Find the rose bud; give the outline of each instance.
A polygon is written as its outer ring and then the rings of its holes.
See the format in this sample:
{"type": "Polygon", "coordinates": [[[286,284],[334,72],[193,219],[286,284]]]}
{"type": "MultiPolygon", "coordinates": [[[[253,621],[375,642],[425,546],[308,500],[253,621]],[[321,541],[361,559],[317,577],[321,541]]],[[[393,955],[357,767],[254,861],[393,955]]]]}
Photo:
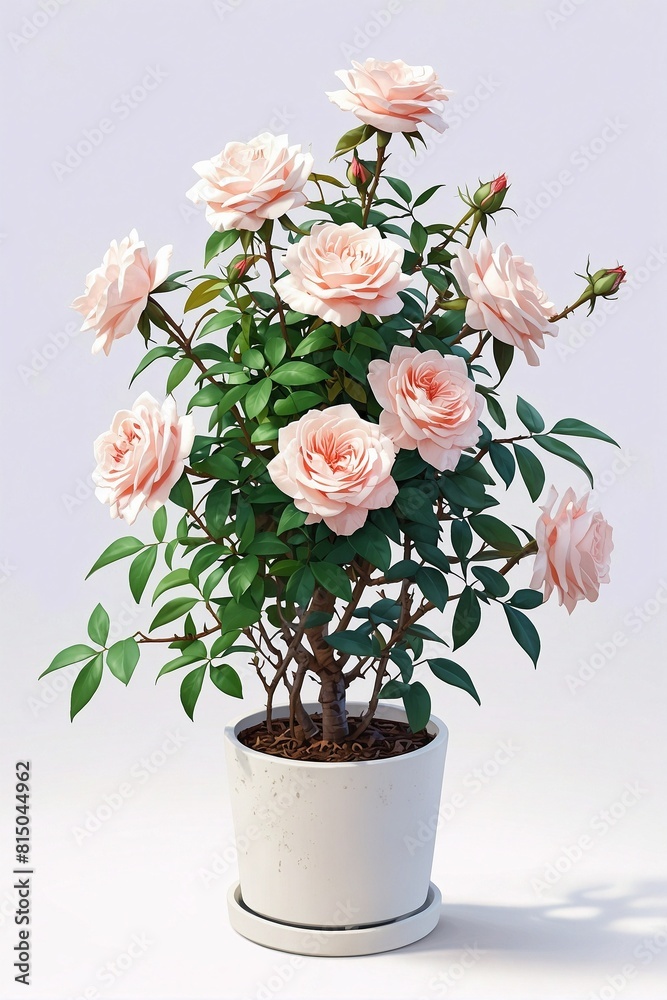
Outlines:
{"type": "Polygon", "coordinates": [[[257,255],[251,255],[247,256],[239,256],[228,266],[228,280],[231,282],[238,282],[242,280],[251,266],[259,259],[257,255]]]}
{"type": "Polygon", "coordinates": [[[372,174],[357,157],[355,149],[353,157],[348,168],[346,176],[350,184],[360,190],[365,190],[372,178],[372,174]]]}
{"type": "Polygon", "coordinates": [[[480,186],[472,198],[475,205],[482,209],[485,213],[490,214],[500,209],[502,205],[509,186],[507,180],[506,175],[503,173],[496,178],[480,186]]]}
{"type": "Polygon", "coordinates": [[[617,268],[601,269],[594,274],[591,279],[591,284],[594,295],[598,296],[605,297],[615,294],[626,277],[626,271],[620,264],[617,268]]]}

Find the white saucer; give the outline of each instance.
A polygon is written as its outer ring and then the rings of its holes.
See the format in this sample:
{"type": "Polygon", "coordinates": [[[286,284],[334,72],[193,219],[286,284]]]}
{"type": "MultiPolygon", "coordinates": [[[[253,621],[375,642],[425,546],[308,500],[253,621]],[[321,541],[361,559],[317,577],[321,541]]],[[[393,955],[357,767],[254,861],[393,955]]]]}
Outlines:
{"type": "Polygon", "coordinates": [[[313,956],[349,956],[373,954],[397,949],[415,942],[429,934],[437,925],[441,910],[441,893],[434,883],[430,884],[426,901],[420,909],[396,920],[376,925],[353,928],[327,929],[291,925],[258,915],[246,907],[241,896],[240,882],[230,886],[227,899],[230,923],[239,934],[260,945],[280,951],[313,956]]]}

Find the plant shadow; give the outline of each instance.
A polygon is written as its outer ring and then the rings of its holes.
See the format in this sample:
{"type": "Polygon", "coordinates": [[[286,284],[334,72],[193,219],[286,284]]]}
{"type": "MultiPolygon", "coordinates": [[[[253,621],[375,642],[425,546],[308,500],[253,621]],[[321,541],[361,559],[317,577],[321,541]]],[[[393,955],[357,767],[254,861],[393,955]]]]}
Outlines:
{"type": "Polygon", "coordinates": [[[573,892],[565,898],[529,906],[443,903],[439,924],[430,935],[405,950],[427,952],[458,952],[470,947],[477,947],[485,951],[507,952],[530,959],[547,957],[557,961],[592,963],[615,955],[622,961],[632,956],[632,952],[643,940],[660,933],[662,946],[667,928],[667,880],[647,880],[639,883],[630,891],[623,892],[608,884],[598,884],[573,892]]]}

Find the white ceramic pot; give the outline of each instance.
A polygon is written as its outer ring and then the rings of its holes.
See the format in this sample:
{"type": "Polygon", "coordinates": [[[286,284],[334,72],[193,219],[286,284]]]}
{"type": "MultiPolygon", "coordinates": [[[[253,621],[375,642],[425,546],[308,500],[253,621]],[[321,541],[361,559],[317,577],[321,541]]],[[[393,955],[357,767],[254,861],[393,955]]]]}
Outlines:
{"type": "MultiPolygon", "coordinates": [[[[235,721],[224,730],[240,879],[240,892],[244,907],[265,918],[302,927],[335,928],[368,926],[398,920],[423,908],[428,896],[435,837],[424,837],[423,829],[434,830],[438,813],[448,733],[443,722],[433,717],[427,728],[436,736],[428,745],[404,755],[373,761],[331,763],[297,761],[264,754],[241,745],[236,734],[262,720],[265,713],[259,712],[235,721]]],[[[377,714],[381,718],[406,720],[404,710],[382,704],[377,714]]],[[[347,708],[351,715],[360,715],[366,706],[352,702],[347,708]]],[[[274,710],[276,718],[289,714],[287,708],[274,710]]],[[[307,705],[308,711],[317,712],[319,705],[307,705]]]]}

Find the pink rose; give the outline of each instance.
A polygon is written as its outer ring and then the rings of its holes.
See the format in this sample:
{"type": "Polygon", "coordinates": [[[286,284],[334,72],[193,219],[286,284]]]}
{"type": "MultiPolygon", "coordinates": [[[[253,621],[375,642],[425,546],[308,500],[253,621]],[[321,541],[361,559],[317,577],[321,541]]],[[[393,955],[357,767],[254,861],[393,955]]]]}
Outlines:
{"type": "Polygon", "coordinates": [[[312,410],[279,431],[279,454],[268,464],[268,471],[275,485],[294,500],[295,507],[308,513],[307,524],[323,521],[338,535],[350,535],[365,524],[369,510],[390,506],[399,489],[390,475],[395,456],[394,446],[377,425],[362,419],[350,404],[331,406],[324,411],[312,410]]]}
{"type": "Polygon", "coordinates": [[[459,356],[443,356],[436,350],[421,352],[414,348],[394,346],[389,361],[374,360],[369,364],[368,381],[383,411],[380,417],[380,428],[394,443],[397,449],[417,449],[424,460],[440,471],[455,469],[463,450],[476,444],[481,433],[478,422],[484,399],[476,392],[475,384],[469,377],[466,362],[459,356]]]}
{"type": "Polygon", "coordinates": [[[400,271],[405,251],[397,244],[383,237],[376,228],[362,229],[354,223],[343,224],[324,223],[313,226],[310,234],[288,248],[282,262],[290,273],[275,283],[276,291],[292,309],[344,327],[359,319],[362,312],[381,317],[395,314],[401,311],[403,304],[397,292],[410,285],[411,278],[400,271]]]}
{"type": "Polygon", "coordinates": [[[363,63],[352,61],[353,69],[336,71],[336,75],[348,89],[327,93],[328,98],[344,111],[352,111],[362,122],[382,131],[391,133],[398,132],[410,133],[416,131],[421,124],[426,124],[441,133],[448,127],[443,119],[444,103],[448,99],[450,92],[443,89],[431,66],[410,66],[402,60],[384,61],[369,58],[363,63]]]}
{"type": "Polygon", "coordinates": [[[94,330],[97,335],[92,348],[93,354],[103,350],[107,356],[114,341],[129,334],[134,328],[147,304],[149,293],[164,281],[167,275],[173,249],[171,245],[162,247],[151,262],[144,242],[138,240],[138,231],[132,230],[130,234],[119,243],[114,240],[105,255],[102,264],[86,276],[86,292],[72,301],[72,307],[85,317],[80,331],[94,330]]]}
{"type": "Polygon", "coordinates": [[[570,487],[565,493],[554,515],[552,509],[557,500],[557,491],[552,485],[536,527],[537,554],[530,588],[540,590],[543,584],[545,601],[556,588],[560,605],[564,604],[570,614],[579,600],[597,601],[600,584],[609,582],[610,555],[613,548],[612,529],[600,512],[587,509],[589,493],[578,500],[570,487]]]}
{"type": "Polygon", "coordinates": [[[274,136],[266,131],[247,143],[229,142],[223,151],[211,159],[195,163],[194,170],[202,177],[186,194],[194,203],[206,203],[206,219],[216,231],[236,230],[257,231],[267,219],[276,219],[294,209],[305,205],[308,199],[303,190],[313,167],[313,157],[308,153],[302,153],[300,145],[289,146],[287,135],[274,136]]]}
{"type": "Polygon", "coordinates": [[[173,486],[180,477],[193,443],[195,432],[194,421],[191,415],[178,417],[175,400],[169,395],[161,407],[150,393],[145,392],[136,401],[132,410],[122,410],[116,413],[109,431],[99,436],[95,441],[94,450],[97,466],[93,473],[93,480],[96,485],[95,495],[103,503],[110,505],[112,518],[120,517],[131,525],[144,506],[151,510],[156,510],[165,503],[173,486]]]}
{"type": "Polygon", "coordinates": [[[464,296],[468,298],[465,314],[466,323],[475,330],[487,330],[500,341],[518,348],[524,352],[529,365],[536,366],[540,363],[533,346],[544,348],[544,335],[556,335],[557,327],[549,320],[556,312],[554,305],[536,282],[533,267],[520,256],[513,255],[508,245],[503,243],[494,251],[490,241],[486,238],[481,241],[478,255],[465,248],[460,248],[450,266],[464,296]]]}

